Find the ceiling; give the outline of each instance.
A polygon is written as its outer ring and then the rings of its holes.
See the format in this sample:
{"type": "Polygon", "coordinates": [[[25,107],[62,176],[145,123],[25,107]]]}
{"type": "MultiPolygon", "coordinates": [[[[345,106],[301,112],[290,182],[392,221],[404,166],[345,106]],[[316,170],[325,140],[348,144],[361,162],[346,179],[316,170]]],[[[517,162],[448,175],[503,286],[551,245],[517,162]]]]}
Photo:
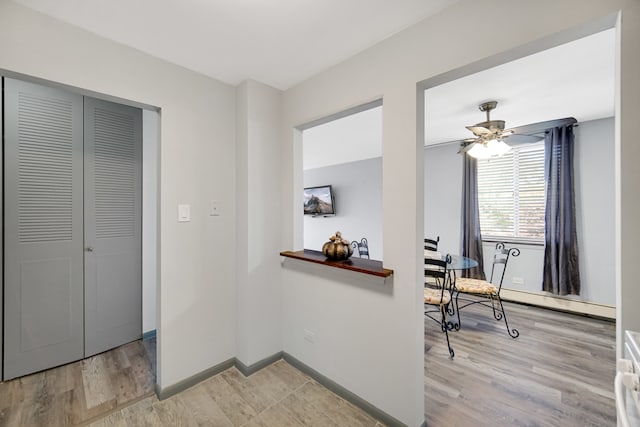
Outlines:
{"type": "MultiPolygon", "coordinates": [[[[566,117],[574,117],[580,122],[614,116],[615,74],[615,30],[611,29],[532,55],[428,89],[425,93],[425,145],[430,145],[462,140],[473,136],[465,127],[485,120],[485,113],[477,109],[480,103],[490,100],[498,100],[498,106],[491,114],[491,118],[505,120],[507,128],[566,117]]],[[[363,112],[305,130],[303,134],[305,170],[306,169],[382,156],[382,106],[377,111],[363,112]]]]}
{"type": "Polygon", "coordinates": [[[235,85],[250,79],[284,90],[321,72],[453,4],[459,0],[195,0],[13,0],[18,3],[107,38],[230,84],[235,85]]]}
{"type": "MultiPolygon", "coordinates": [[[[233,85],[252,79],[283,90],[295,85],[443,9],[459,0],[180,0],[57,0],[13,0],[18,3],[118,42],[233,85]]],[[[507,128],[530,123],[571,116],[580,121],[612,116],[614,109],[614,76],[615,36],[613,30],[609,30],[429,89],[425,93],[425,145],[461,140],[473,136],[464,127],[483,121],[486,116],[476,108],[482,101],[497,100],[498,106],[491,118],[505,120],[507,128]]],[[[378,108],[304,131],[305,168],[315,167],[381,156],[382,111],[378,108]]]]}
{"type": "Polygon", "coordinates": [[[429,145],[474,137],[465,127],[484,121],[487,116],[477,108],[480,103],[491,100],[498,101],[497,108],[491,112],[491,119],[506,120],[506,128],[567,117],[574,117],[580,122],[613,116],[615,87],[615,30],[611,29],[474,74],[428,89],[425,93],[425,145],[429,145]]]}
{"type": "Polygon", "coordinates": [[[304,170],[378,157],[382,156],[382,106],[373,108],[310,128],[303,131],[303,166],[304,170]]]}

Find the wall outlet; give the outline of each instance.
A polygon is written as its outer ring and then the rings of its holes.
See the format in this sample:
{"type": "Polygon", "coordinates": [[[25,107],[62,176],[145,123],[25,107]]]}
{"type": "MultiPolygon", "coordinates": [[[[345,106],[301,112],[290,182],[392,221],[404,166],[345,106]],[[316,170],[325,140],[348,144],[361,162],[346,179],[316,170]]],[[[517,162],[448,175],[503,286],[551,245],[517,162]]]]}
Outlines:
{"type": "Polygon", "coordinates": [[[212,200],[210,206],[210,216],[220,216],[221,212],[221,209],[220,204],[218,200],[212,200]]]}
{"type": "Polygon", "coordinates": [[[512,284],[517,285],[524,285],[525,281],[523,277],[514,276],[512,279],[512,284]]]}
{"type": "Polygon", "coordinates": [[[304,329],[304,339],[309,342],[311,343],[315,343],[315,332],[311,331],[307,329],[304,329]]]}

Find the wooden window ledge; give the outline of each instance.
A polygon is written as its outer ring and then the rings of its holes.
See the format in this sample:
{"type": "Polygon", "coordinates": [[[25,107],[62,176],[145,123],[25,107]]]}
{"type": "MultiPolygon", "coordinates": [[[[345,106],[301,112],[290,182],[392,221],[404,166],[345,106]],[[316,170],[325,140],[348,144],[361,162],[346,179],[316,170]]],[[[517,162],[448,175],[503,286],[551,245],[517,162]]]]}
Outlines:
{"type": "Polygon", "coordinates": [[[383,268],[382,261],[372,260],[363,258],[353,257],[346,260],[335,261],[327,259],[323,253],[319,251],[305,249],[301,251],[286,251],[280,252],[280,255],[286,257],[308,262],[325,265],[329,267],[344,269],[370,275],[381,277],[388,277],[392,275],[394,270],[383,268]]]}

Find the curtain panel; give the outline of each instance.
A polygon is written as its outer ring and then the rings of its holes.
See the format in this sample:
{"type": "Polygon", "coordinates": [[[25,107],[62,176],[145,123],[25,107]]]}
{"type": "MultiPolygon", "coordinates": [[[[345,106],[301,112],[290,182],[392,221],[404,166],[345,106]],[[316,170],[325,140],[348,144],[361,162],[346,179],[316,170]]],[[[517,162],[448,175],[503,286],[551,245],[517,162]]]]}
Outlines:
{"type": "Polygon", "coordinates": [[[482,241],[480,226],[478,194],[477,171],[477,160],[469,155],[463,154],[463,179],[461,227],[462,232],[461,241],[462,255],[477,260],[479,265],[476,268],[468,269],[461,272],[462,277],[467,277],[485,280],[482,241]]]}
{"type": "Polygon", "coordinates": [[[549,129],[545,136],[545,176],[546,182],[545,231],[545,252],[544,257],[543,290],[558,295],[580,295],[580,281],[578,255],[578,245],[576,227],[573,162],[574,152],[574,140],[573,125],[549,129]]]}

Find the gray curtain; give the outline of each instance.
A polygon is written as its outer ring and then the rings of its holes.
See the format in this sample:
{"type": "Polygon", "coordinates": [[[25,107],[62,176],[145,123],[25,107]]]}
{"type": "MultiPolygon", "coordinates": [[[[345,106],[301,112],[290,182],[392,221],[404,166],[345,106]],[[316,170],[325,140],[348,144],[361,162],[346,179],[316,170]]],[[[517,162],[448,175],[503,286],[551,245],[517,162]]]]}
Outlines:
{"type": "Polygon", "coordinates": [[[578,248],[575,215],[574,178],[573,170],[574,142],[573,125],[549,129],[545,137],[545,164],[546,192],[545,229],[545,250],[544,263],[543,290],[557,295],[580,294],[580,281],[578,257],[578,248]]]}
{"type": "Polygon", "coordinates": [[[462,203],[462,223],[461,227],[462,233],[462,255],[478,261],[478,267],[472,269],[462,270],[462,277],[467,277],[485,280],[483,261],[483,254],[481,232],[480,227],[477,184],[477,160],[469,155],[463,154],[463,180],[462,203]]]}

